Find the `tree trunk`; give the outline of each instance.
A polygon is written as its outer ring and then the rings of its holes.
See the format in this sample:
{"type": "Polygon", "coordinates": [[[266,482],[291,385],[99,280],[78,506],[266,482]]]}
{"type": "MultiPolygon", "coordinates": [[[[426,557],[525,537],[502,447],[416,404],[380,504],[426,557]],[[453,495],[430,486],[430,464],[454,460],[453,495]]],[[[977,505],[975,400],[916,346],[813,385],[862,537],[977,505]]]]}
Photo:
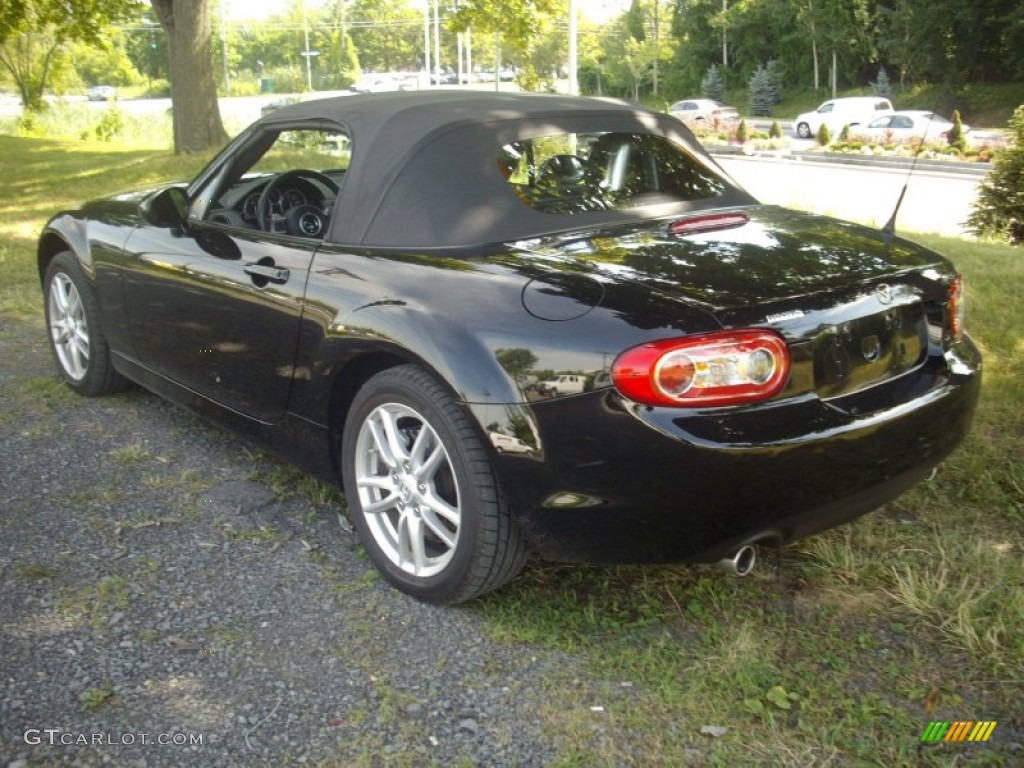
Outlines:
{"type": "Polygon", "coordinates": [[[219,111],[211,45],[211,30],[208,0],[150,0],[167,37],[169,50],[174,150],[176,154],[197,152],[221,146],[228,140],[219,111]]]}
{"type": "Polygon", "coordinates": [[[726,14],[728,10],[728,0],[722,0],[723,19],[722,34],[722,61],[723,69],[728,69],[728,54],[727,31],[727,25],[726,14]]]}
{"type": "Polygon", "coordinates": [[[837,96],[837,82],[838,78],[837,73],[837,54],[834,48],[832,54],[832,97],[834,100],[837,96]]]}

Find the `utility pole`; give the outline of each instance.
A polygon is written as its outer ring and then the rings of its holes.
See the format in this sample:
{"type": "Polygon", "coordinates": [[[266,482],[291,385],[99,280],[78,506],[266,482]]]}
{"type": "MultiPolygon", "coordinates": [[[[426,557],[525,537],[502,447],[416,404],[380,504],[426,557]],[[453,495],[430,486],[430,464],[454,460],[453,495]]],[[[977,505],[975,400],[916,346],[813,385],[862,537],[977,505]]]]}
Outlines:
{"type": "Polygon", "coordinates": [[[659,54],[660,50],[659,27],[659,10],[660,0],[654,0],[654,53],[652,79],[652,89],[654,97],[658,95],[659,87],[659,54]]]}
{"type": "Polygon", "coordinates": [[[347,63],[347,32],[346,7],[346,0],[338,0],[339,51],[339,68],[344,71],[347,63]]]}
{"type": "Polygon", "coordinates": [[[307,74],[307,90],[312,92],[311,67],[312,53],[309,47],[309,36],[308,17],[304,0],[302,6],[304,30],[304,49],[302,53],[305,59],[307,74]]]}
{"type": "Polygon", "coordinates": [[[439,0],[434,0],[434,61],[435,65],[434,70],[431,75],[438,78],[438,84],[440,84],[440,37],[439,14],[439,0]]]}
{"type": "Polygon", "coordinates": [[[424,70],[426,78],[424,86],[429,88],[431,84],[430,71],[430,21],[429,0],[424,0],[424,70]]]}
{"type": "Polygon", "coordinates": [[[568,39],[568,74],[569,82],[568,86],[570,95],[579,95],[578,77],[577,44],[578,40],[576,0],[569,0],[568,7],[569,16],[568,39]]]}
{"type": "MultiPolygon", "coordinates": [[[[458,32],[456,36],[457,57],[456,80],[456,85],[461,86],[463,79],[463,32],[458,32]]],[[[455,0],[454,8],[457,13],[458,10],[458,0],[455,0]]]]}

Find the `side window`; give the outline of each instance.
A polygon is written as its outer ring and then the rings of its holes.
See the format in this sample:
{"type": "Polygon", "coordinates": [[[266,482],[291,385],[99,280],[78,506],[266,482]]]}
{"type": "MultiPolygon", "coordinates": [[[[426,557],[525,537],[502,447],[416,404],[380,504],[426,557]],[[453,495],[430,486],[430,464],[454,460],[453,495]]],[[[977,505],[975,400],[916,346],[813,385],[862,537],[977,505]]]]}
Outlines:
{"type": "MultiPolygon", "coordinates": [[[[249,164],[233,168],[225,186],[208,207],[204,219],[232,227],[307,238],[320,239],[325,233],[348,166],[351,151],[348,138],[343,132],[320,129],[310,130],[287,129],[273,134],[269,143],[249,164]]],[[[240,156],[247,156],[244,148],[240,156]]]]}
{"type": "Polygon", "coordinates": [[[897,116],[892,119],[891,124],[893,128],[906,129],[913,128],[913,124],[911,119],[905,116],[897,116]]]}
{"type": "Polygon", "coordinates": [[[834,106],[834,104],[830,102],[822,105],[818,110],[818,113],[821,114],[832,113],[834,106]]]}

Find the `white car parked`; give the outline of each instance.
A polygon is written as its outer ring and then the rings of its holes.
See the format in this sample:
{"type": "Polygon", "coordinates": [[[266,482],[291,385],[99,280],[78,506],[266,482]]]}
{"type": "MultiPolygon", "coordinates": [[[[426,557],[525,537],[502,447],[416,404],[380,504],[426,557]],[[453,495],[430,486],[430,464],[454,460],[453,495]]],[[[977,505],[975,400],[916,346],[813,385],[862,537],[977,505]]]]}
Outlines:
{"type": "MultiPolygon", "coordinates": [[[[928,141],[942,141],[953,126],[953,122],[931,112],[922,110],[905,110],[877,118],[857,133],[873,138],[890,138],[897,141],[918,138],[928,141]]],[[[969,125],[961,124],[964,134],[970,130],[969,125]]]]}
{"type": "Polygon", "coordinates": [[[734,123],[740,120],[739,111],[734,107],[722,105],[715,101],[708,99],[690,99],[676,102],[669,109],[670,114],[689,125],[698,126],[708,123],[734,123]]]}
{"type": "Polygon", "coordinates": [[[825,124],[832,133],[840,132],[845,125],[855,128],[867,125],[875,119],[883,115],[892,114],[894,110],[889,99],[878,97],[845,97],[825,101],[816,111],[801,114],[793,121],[797,135],[802,138],[811,138],[817,133],[821,125],[825,124]]]}

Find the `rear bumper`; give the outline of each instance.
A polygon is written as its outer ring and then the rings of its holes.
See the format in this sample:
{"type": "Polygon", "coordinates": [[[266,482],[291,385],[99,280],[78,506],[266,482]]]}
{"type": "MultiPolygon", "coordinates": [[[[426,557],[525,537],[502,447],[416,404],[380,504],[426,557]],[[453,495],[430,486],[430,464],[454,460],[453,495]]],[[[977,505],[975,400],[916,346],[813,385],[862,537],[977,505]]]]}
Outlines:
{"type": "Polygon", "coordinates": [[[815,397],[738,409],[711,409],[700,412],[641,407],[624,401],[611,389],[533,406],[542,446],[541,456],[502,456],[498,462],[518,521],[541,556],[558,561],[614,563],[712,562],[750,541],[789,542],[846,522],[887,503],[926,477],[961,441],[969,429],[980,391],[980,355],[968,339],[931,368],[844,402],[825,403],[815,397]]]}

